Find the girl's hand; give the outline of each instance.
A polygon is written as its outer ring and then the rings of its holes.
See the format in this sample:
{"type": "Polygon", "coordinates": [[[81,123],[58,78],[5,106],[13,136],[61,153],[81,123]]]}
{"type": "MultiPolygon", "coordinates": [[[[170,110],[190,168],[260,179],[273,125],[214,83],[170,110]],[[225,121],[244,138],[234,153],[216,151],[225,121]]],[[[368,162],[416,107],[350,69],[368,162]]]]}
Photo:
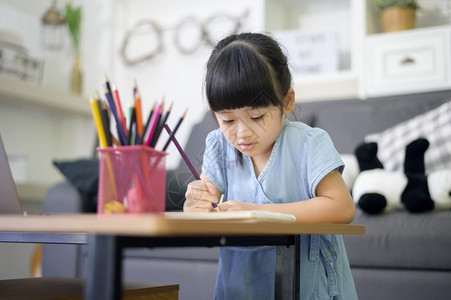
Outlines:
{"type": "Polygon", "coordinates": [[[225,202],[217,205],[220,211],[232,211],[249,210],[253,210],[257,209],[258,204],[242,202],[243,201],[240,201],[230,200],[225,202]]]}
{"type": "Polygon", "coordinates": [[[186,200],[183,208],[185,212],[206,212],[215,211],[217,210],[213,207],[213,203],[218,203],[219,199],[219,195],[217,190],[215,186],[210,182],[202,180],[197,180],[188,184],[187,190],[185,194],[186,200]]]}

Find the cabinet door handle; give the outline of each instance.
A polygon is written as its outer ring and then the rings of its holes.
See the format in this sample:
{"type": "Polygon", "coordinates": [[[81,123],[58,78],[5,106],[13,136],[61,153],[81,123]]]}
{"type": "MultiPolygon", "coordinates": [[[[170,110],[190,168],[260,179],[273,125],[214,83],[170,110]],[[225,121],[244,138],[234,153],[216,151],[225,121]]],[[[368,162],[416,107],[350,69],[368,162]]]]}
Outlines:
{"type": "Polygon", "coordinates": [[[406,57],[400,61],[401,65],[404,65],[415,64],[415,60],[413,58],[409,57],[406,57]]]}

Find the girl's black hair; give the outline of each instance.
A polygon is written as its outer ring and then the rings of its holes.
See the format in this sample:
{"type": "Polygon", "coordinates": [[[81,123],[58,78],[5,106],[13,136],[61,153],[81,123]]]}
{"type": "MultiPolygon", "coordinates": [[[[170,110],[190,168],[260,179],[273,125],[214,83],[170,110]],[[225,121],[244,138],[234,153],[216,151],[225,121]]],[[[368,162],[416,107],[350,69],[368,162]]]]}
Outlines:
{"type": "MultiPolygon", "coordinates": [[[[214,49],[207,63],[206,83],[206,94],[209,105],[212,112],[247,107],[257,108],[271,106],[278,106],[282,113],[284,104],[283,100],[291,85],[291,74],[288,67],[287,58],[276,41],[268,35],[257,33],[243,33],[232,35],[221,40],[214,49]]],[[[238,161],[243,167],[243,160],[242,153],[236,149],[238,161]]]]}
{"type": "Polygon", "coordinates": [[[283,108],[283,98],[291,86],[291,75],[288,68],[287,59],[278,43],[268,35],[257,33],[242,33],[229,36],[219,42],[213,51],[207,64],[207,70],[205,83],[207,100],[212,111],[241,108],[248,106],[256,108],[274,105],[283,108]]]}

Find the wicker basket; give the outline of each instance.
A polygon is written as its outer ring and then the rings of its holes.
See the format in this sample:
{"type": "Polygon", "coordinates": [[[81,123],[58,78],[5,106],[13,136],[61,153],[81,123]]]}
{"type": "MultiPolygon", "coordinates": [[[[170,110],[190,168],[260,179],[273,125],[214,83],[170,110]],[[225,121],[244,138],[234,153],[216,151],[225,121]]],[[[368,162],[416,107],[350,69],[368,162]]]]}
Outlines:
{"type": "Polygon", "coordinates": [[[408,7],[390,7],[381,11],[380,15],[381,19],[382,27],[384,32],[391,32],[411,29],[415,28],[416,14],[416,10],[412,8],[408,7]]]}

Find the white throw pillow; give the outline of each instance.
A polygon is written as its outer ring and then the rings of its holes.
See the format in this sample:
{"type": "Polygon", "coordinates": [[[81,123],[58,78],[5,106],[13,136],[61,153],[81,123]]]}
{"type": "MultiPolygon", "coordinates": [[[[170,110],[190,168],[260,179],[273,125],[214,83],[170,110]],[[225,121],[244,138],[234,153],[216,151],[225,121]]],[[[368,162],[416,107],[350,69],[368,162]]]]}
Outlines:
{"type": "Polygon", "coordinates": [[[376,142],[378,145],[378,157],[386,170],[391,171],[403,171],[403,166],[406,146],[415,139],[423,137],[429,141],[430,145],[425,154],[425,161],[426,175],[435,170],[447,168],[451,168],[451,101],[441,105],[436,108],[400,123],[382,132],[368,135],[365,138],[365,142],[376,142]]]}

